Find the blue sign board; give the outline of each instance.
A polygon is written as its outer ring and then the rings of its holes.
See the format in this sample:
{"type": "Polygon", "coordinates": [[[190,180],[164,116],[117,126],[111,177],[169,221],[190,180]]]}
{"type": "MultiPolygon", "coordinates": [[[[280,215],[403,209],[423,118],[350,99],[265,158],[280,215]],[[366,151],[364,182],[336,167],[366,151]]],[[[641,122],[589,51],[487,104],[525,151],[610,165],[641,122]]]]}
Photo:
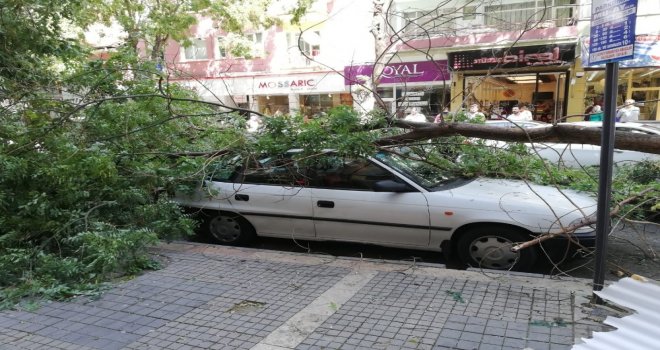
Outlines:
{"type": "Polygon", "coordinates": [[[592,65],[615,62],[634,58],[635,29],[637,6],[637,0],[594,0],[592,4],[589,57],[589,64],[592,65]]]}

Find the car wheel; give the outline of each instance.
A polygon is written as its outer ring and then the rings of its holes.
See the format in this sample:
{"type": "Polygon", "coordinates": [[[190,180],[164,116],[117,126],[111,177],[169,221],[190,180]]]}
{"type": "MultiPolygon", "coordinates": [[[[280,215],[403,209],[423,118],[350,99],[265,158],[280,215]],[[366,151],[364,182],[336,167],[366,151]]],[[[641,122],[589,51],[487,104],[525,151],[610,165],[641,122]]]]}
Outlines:
{"type": "Polygon", "coordinates": [[[536,263],[538,253],[535,247],[526,248],[517,252],[512,252],[511,248],[515,243],[529,241],[529,235],[524,233],[524,231],[509,227],[503,226],[478,226],[470,229],[462,233],[458,239],[457,246],[457,251],[462,262],[470,266],[491,269],[504,270],[527,271],[536,263]]]}
{"type": "Polygon", "coordinates": [[[229,212],[219,211],[221,212],[205,212],[203,225],[204,231],[208,234],[210,238],[221,244],[230,245],[244,245],[250,243],[256,236],[255,230],[247,220],[238,214],[229,212]]]}

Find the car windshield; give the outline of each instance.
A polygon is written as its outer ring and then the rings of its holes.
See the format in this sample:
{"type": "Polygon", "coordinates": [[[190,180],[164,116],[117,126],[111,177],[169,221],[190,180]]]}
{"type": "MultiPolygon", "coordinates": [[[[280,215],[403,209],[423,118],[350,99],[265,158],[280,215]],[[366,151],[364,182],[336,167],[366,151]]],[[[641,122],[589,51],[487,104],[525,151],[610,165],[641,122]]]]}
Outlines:
{"type": "Polygon", "coordinates": [[[379,161],[393,168],[416,183],[429,190],[445,185],[458,179],[449,172],[428,162],[422,160],[413,154],[403,153],[401,154],[385,152],[380,152],[374,157],[379,161]]]}

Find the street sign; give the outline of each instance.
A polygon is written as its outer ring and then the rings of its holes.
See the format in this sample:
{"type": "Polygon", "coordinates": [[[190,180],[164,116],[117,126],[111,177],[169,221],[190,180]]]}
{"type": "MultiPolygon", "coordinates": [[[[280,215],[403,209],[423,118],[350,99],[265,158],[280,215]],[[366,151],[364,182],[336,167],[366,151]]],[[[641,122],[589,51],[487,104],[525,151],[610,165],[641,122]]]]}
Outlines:
{"type": "Polygon", "coordinates": [[[590,37],[589,58],[589,65],[595,65],[616,62],[633,58],[634,56],[635,29],[637,6],[637,0],[593,0],[592,4],[590,37]]]}

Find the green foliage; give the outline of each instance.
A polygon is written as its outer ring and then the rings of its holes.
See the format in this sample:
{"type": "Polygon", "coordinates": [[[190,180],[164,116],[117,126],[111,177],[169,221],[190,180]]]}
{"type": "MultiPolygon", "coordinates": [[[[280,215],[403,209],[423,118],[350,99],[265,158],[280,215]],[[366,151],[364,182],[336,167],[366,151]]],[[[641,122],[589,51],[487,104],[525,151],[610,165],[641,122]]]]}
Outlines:
{"type": "Polygon", "coordinates": [[[162,194],[196,177],[204,159],[169,156],[192,150],[222,148],[229,140],[213,133],[215,111],[207,106],[186,101],[168,101],[165,97],[185,99],[195,96],[175,86],[163,86],[163,96],[157,83],[159,75],[152,64],[141,64],[130,55],[119,54],[106,62],[89,62],[67,77],[60,77],[61,84],[67,86],[69,93],[85,96],[79,104],[50,98],[45,100],[49,86],[20,100],[13,109],[3,109],[0,115],[0,208],[4,214],[0,216],[0,302],[2,307],[13,306],[20,297],[45,297],[58,298],[89,292],[102,281],[155,266],[147,254],[147,248],[161,239],[171,239],[192,234],[196,222],[162,194]],[[126,72],[133,72],[132,78],[127,78],[126,72]]]}
{"type": "Polygon", "coordinates": [[[360,118],[357,112],[346,106],[338,106],[312,119],[305,121],[302,116],[276,116],[265,118],[263,133],[247,148],[258,154],[276,155],[284,153],[290,149],[301,149],[300,158],[309,159],[319,154],[325,149],[333,149],[339,154],[348,156],[367,155],[373,154],[375,150],[373,142],[378,136],[360,124],[360,118]]]}
{"type": "Polygon", "coordinates": [[[277,23],[277,19],[268,15],[266,11],[272,0],[232,0],[222,1],[200,0],[170,0],[166,1],[152,0],[127,1],[123,0],[90,0],[85,3],[85,12],[96,14],[96,16],[80,17],[78,23],[84,26],[96,23],[99,19],[109,25],[113,20],[120,25],[127,34],[126,42],[128,47],[132,49],[134,53],[138,53],[138,44],[141,44],[147,56],[155,60],[161,57],[168,39],[189,45],[190,30],[192,26],[197,24],[198,15],[206,16],[214,20],[224,32],[242,34],[246,28],[267,28],[277,23]]]}

